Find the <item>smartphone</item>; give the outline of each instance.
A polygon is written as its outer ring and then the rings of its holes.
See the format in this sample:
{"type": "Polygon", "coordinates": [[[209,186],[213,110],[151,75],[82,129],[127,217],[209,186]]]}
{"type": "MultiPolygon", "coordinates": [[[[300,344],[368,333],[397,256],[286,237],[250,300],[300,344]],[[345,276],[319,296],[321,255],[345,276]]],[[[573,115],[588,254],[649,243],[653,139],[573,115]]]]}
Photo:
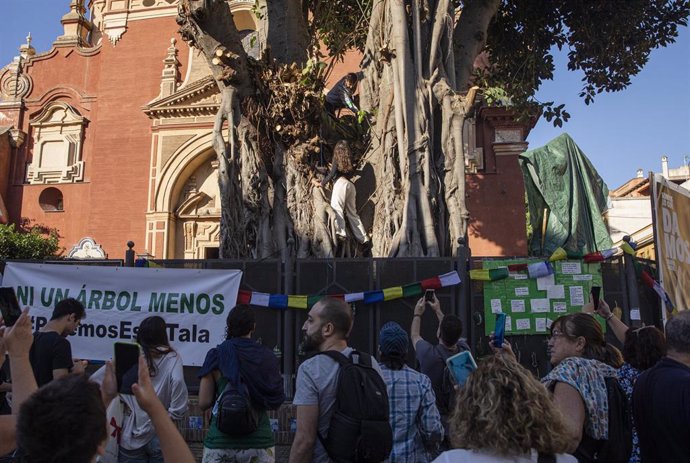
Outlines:
{"type": "Polygon", "coordinates": [[[425,293],[425,301],[429,302],[433,302],[433,301],[435,297],[435,291],[432,289],[427,289],[425,293]]]}
{"type": "Polygon", "coordinates": [[[463,351],[448,358],[446,361],[447,366],[456,384],[460,386],[464,385],[468,378],[471,372],[475,371],[477,367],[476,363],[469,351],[463,351]]]}
{"type": "Polygon", "coordinates": [[[13,287],[0,287],[0,310],[5,326],[9,327],[14,325],[22,313],[13,287]]]}
{"type": "Polygon", "coordinates": [[[598,309],[601,290],[601,287],[597,286],[592,286],[591,291],[592,301],[595,312],[598,309]]]}
{"type": "Polygon", "coordinates": [[[133,394],[131,386],[138,380],[138,362],[140,351],[139,345],[135,343],[117,342],[114,345],[114,350],[115,372],[118,392],[124,394],[133,394]]]}
{"type": "Polygon", "coordinates": [[[493,345],[497,348],[501,348],[503,344],[504,340],[505,333],[505,329],[506,313],[497,313],[496,316],[493,345]]]}

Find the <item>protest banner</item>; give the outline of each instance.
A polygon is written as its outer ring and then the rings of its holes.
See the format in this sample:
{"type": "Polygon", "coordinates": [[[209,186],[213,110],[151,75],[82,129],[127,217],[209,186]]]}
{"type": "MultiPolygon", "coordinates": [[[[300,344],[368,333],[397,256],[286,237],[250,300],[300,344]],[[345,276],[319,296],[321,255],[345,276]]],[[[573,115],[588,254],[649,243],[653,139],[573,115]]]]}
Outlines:
{"type": "Polygon", "coordinates": [[[161,316],[166,321],[170,343],[182,357],[184,365],[201,366],[208,350],[224,340],[227,314],[235,305],[242,274],[241,270],[216,270],[162,269],[15,263],[6,264],[2,285],[14,287],[21,307],[30,306],[34,330],[38,330],[48,322],[55,304],[65,298],[72,297],[82,302],[86,309],[86,318],[83,319],[76,335],[69,337],[74,357],[92,360],[106,360],[112,358],[115,341],[135,342],[137,328],[142,320],[153,315],[161,316]]]}
{"type": "MultiPolygon", "coordinates": [[[[657,258],[660,283],[669,295],[672,302],[678,310],[685,310],[690,308],[690,250],[690,192],[669,181],[659,174],[652,174],[654,219],[657,258]]],[[[664,322],[667,315],[664,310],[664,322]]]]}

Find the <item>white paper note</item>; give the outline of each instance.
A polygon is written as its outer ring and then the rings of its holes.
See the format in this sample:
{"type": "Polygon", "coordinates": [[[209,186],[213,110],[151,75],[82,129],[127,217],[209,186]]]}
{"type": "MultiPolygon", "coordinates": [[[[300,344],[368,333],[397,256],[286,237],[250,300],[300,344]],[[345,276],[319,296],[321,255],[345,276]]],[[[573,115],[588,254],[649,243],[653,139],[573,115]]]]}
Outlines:
{"type": "Polygon", "coordinates": [[[577,275],[573,275],[573,280],[576,281],[591,281],[592,279],[592,275],[590,274],[581,274],[577,275]]]}
{"type": "Polygon", "coordinates": [[[553,274],[549,274],[549,275],[542,277],[537,278],[537,289],[541,291],[546,291],[550,287],[554,285],[555,283],[555,275],[553,274]]]}
{"type": "Polygon", "coordinates": [[[554,285],[547,288],[547,298],[550,299],[564,299],[565,297],[564,285],[554,285]]]}
{"type": "Polygon", "coordinates": [[[510,315],[507,315],[505,319],[505,331],[508,332],[512,331],[512,320],[510,315]]]}
{"type": "Polygon", "coordinates": [[[553,322],[553,320],[548,318],[546,320],[546,325],[547,329],[551,329],[550,328],[553,322]]]}
{"type": "Polygon", "coordinates": [[[509,274],[510,277],[516,280],[526,280],[528,279],[528,275],[523,273],[513,273],[509,274]]]}
{"type": "Polygon", "coordinates": [[[515,290],[515,295],[518,296],[528,296],[529,294],[529,288],[527,287],[516,287],[515,290]]]}
{"type": "Polygon", "coordinates": [[[630,316],[631,320],[641,320],[641,316],[640,309],[638,308],[632,308],[630,311],[630,316]]]}
{"type": "Polygon", "coordinates": [[[585,304],[584,297],[583,286],[572,286],[569,288],[570,292],[570,304],[574,306],[582,306],[585,304]]]}
{"type": "Polygon", "coordinates": [[[501,299],[491,299],[490,304],[491,302],[491,309],[492,313],[496,314],[502,312],[502,304],[501,299]]]}
{"type": "Polygon", "coordinates": [[[529,330],[530,328],[530,319],[517,319],[516,322],[516,329],[519,330],[529,330]]]}
{"type": "Polygon", "coordinates": [[[523,300],[511,300],[511,312],[525,312],[525,301],[523,300]]]}
{"type": "Polygon", "coordinates": [[[547,328],[547,318],[535,318],[535,328],[537,332],[546,332],[547,328]]]}
{"type": "Polygon", "coordinates": [[[531,308],[531,312],[536,313],[544,313],[549,312],[550,308],[549,299],[532,299],[530,302],[531,308]]]}
{"type": "Polygon", "coordinates": [[[560,301],[555,301],[553,304],[553,312],[556,313],[566,313],[567,311],[567,306],[566,302],[560,301]]]}
{"type": "Polygon", "coordinates": [[[562,263],[561,272],[564,274],[581,274],[581,266],[580,262],[564,262],[562,263]]]}

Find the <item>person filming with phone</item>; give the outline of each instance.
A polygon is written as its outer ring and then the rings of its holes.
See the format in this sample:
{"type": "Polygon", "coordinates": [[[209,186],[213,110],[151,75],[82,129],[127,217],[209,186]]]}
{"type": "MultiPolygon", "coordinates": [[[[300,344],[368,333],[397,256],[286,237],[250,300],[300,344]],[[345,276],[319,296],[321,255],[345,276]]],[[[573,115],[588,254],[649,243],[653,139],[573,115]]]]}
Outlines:
{"type": "MultiPolygon", "coordinates": [[[[124,405],[124,418],[118,452],[118,461],[129,463],[164,463],[160,440],[156,434],[152,420],[146,410],[139,405],[132,388],[138,377],[138,368],[139,348],[145,358],[153,390],[172,420],[183,420],[188,406],[188,392],[184,378],[182,357],[170,346],[167,334],[165,320],[159,316],[149,316],[140,323],[136,337],[137,344],[127,343],[115,343],[115,367],[119,388],[119,399],[124,405]]],[[[105,365],[91,376],[91,380],[99,384],[104,381],[106,373],[105,365]]]]}
{"type": "Polygon", "coordinates": [[[440,307],[440,303],[433,290],[427,290],[425,296],[419,299],[416,304],[410,330],[412,345],[415,351],[421,373],[425,374],[430,378],[435,394],[437,407],[440,412],[445,431],[445,435],[442,449],[449,448],[447,417],[452,413],[455,399],[455,387],[450,373],[446,365],[446,360],[451,356],[460,352],[470,350],[469,346],[465,340],[461,338],[463,328],[461,320],[453,314],[444,315],[440,307]],[[432,309],[439,323],[437,334],[438,344],[433,344],[422,338],[421,334],[421,319],[428,306],[432,309]]]}

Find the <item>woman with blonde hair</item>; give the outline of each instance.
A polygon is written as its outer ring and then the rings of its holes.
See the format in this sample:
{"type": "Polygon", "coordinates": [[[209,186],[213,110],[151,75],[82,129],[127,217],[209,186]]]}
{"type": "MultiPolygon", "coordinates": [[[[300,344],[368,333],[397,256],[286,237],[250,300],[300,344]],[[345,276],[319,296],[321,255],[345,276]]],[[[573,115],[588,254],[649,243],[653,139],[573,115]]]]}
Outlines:
{"type": "Polygon", "coordinates": [[[316,188],[324,188],[329,181],[334,181],[330,204],[336,215],[335,228],[337,239],[342,243],[347,237],[345,217],[346,215],[352,231],[356,240],[363,246],[365,258],[369,256],[371,251],[371,243],[356,208],[356,190],[354,185],[350,180],[354,172],[349,145],[346,140],[341,140],[336,143],[333,152],[332,166],[328,175],[319,183],[315,178],[311,181],[316,188]]]}
{"type": "Polygon", "coordinates": [[[515,463],[542,462],[575,463],[576,458],[564,454],[568,445],[568,432],[561,415],[552,402],[545,387],[511,356],[501,353],[481,362],[477,370],[470,375],[466,383],[458,392],[455,410],[449,421],[451,442],[456,449],[443,452],[433,463],[515,463]]]}

